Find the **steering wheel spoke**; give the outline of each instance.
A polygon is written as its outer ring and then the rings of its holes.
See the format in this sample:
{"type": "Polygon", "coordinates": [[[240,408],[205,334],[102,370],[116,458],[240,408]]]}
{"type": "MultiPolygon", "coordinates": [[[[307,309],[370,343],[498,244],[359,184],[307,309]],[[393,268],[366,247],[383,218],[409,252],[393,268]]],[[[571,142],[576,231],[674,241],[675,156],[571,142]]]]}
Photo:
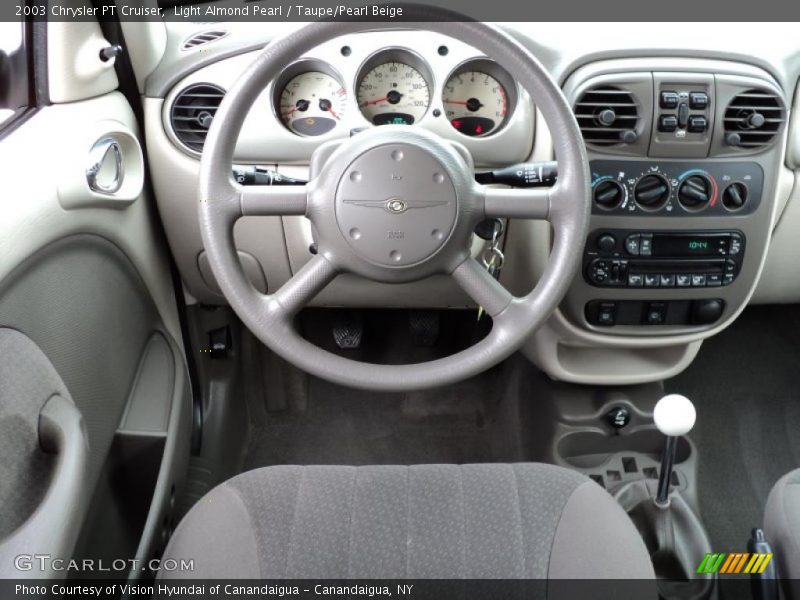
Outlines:
{"type": "Polygon", "coordinates": [[[316,255],[310,260],[301,269],[270,297],[270,301],[275,306],[276,310],[285,317],[291,317],[301,310],[339,274],[339,269],[326,258],[321,255],[316,255]]]}
{"type": "Polygon", "coordinates": [[[497,316],[507,308],[514,298],[512,294],[501,285],[498,280],[491,276],[488,271],[484,268],[474,259],[470,257],[465,260],[453,271],[452,276],[465,292],[489,314],[493,317],[497,316]]]}
{"type": "Polygon", "coordinates": [[[485,216],[489,218],[512,218],[535,219],[548,219],[550,215],[550,207],[553,195],[553,188],[546,187],[522,189],[481,186],[480,190],[483,195],[485,216]]]}
{"type": "Polygon", "coordinates": [[[252,186],[237,186],[237,192],[239,196],[242,216],[279,216],[306,215],[308,196],[308,190],[307,185],[293,186],[261,185],[252,186]]]}

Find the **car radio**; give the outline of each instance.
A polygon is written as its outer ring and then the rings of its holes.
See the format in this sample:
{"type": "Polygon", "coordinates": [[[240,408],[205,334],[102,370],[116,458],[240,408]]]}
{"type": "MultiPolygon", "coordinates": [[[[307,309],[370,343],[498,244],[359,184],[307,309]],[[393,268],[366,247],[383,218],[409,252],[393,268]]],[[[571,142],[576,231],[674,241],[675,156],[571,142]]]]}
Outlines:
{"type": "Polygon", "coordinates": [[[727,286],[735,280],[740,271],[745,249],[745,235],[740,231],[642,231],[622,229],[603,229],[594,231],[588,236],[583,262],[585,280],[592,286],[622,288],[693,288],[727,286]]]}

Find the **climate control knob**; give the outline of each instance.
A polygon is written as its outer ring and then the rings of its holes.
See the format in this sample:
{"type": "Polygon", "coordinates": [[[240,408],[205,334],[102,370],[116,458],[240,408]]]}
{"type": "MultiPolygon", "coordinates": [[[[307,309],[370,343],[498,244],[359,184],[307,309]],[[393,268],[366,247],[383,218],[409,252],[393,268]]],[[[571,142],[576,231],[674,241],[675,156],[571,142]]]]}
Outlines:
{"type": "Polygon", "coordinates": [[[723,191],[722,202],[725,207],[730,210],[737,210],[743,207],[747,200],[748,190],[747,186],[744,183],[736,182],[731,184],[723,191]]]}
{"type": "Polygon", "coordinates": [[[656,210],[664,206],[669,198],[670,192],[670,188],[669,184],[665,178],[658,174],[648,174],[639,179],[634,188],[633,195],[637,204],[644,208],[656,210]]]}
{"type": "Polygon", "coordinates": [[[613,180],[603,180],[596,184],[593,193],[593,197],[596,204],[606,209],[613,209],[620,205],[624,197],[624,190],[621,184],[613,180]]]}
{"type": "Polygon", "coordinates": [[[711,200],[713,193],[713,185],[709,178],[703,175],[693,175],[686,178],[680,185],[678,189],[678,199],[681,205],[690,210],[700,210],[706,206],[711,200]]]}

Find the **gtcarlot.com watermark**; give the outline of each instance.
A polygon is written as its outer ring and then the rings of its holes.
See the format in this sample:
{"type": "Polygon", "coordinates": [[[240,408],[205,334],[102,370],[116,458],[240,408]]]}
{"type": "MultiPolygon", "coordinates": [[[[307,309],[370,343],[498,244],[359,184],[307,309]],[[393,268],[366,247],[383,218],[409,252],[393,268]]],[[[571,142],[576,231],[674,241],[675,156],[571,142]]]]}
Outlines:
{"type": "Polygon", "coordinates": [[[47,554],[21,554],[15,557],[14,564],[15,568],[20,571],[62,572],[90,573],[95,572],[99,573],[141,571],[194,572],[194,559],[153,559],[145,561],[134,559],[117,559],[109,561],[90,559],[63,559],[47,554]]]}

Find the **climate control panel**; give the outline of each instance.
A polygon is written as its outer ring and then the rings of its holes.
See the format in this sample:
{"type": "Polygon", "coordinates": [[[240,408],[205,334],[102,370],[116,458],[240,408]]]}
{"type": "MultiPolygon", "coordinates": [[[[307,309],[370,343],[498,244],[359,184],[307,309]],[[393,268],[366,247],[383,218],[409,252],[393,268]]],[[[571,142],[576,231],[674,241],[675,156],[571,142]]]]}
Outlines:
{"type": "Polygon", "coordinates": [[[703,162],[703,167],[699,168],[696,162],[672,162],[598,160],[591,162],[594,214],[614,214],[630,216],[716,216],[753,213],[761,202],[763,182],[763,171],[756,162],[703,162]]]}

